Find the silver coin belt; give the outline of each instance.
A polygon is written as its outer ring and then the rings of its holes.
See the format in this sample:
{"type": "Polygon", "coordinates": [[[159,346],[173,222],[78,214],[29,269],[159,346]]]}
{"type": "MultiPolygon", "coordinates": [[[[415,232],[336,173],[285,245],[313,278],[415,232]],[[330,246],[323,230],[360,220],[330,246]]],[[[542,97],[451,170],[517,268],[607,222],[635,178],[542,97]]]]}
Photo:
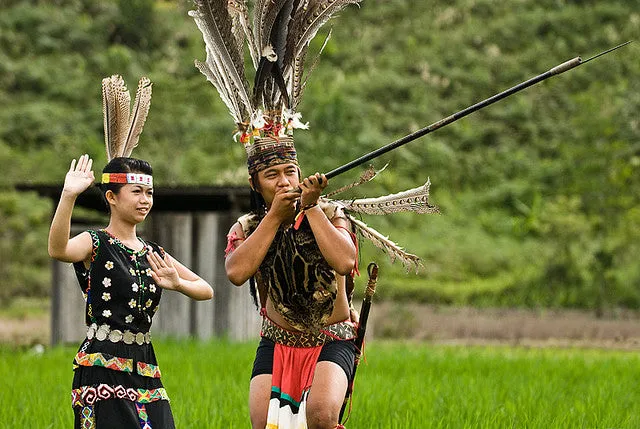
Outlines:
{"type": "Polygon", "coordinates": [[[98,325],[94,323],[88,327],[87,334],[87,339],[91,340],[91,339],[95,338],[100,341],[108,340],[115,343],[121,342],[130,345],[135,343],[139,345],[148,344],[151,342],[151,337],[149,332],[143,333],[142,332],[134,333],[128,330],[123,331],[116,329],[111,329],[109,325],[98,325]]]}

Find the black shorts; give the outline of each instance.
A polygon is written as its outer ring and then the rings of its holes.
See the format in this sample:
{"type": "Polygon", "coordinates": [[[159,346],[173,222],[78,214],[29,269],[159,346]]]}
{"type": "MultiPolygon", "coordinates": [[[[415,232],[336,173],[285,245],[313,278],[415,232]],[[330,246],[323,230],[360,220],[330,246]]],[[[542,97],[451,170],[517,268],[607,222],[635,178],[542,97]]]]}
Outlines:
{"type": "MultiPolygon", "coordinates": [[[[318,358],[318,362],[327,361],[335,363],[341,367],[347,377],[347,380],[351,381],[353,376],[355,364],[356,348],[354,340],[335,340],[327,343],[323,345],[318,358]]],[[[252,372],[251,378],[263,374],[272,374],[273,364],[273,357],[275,344],[272,340],[262,337],[257,349],[252,372]]]]}

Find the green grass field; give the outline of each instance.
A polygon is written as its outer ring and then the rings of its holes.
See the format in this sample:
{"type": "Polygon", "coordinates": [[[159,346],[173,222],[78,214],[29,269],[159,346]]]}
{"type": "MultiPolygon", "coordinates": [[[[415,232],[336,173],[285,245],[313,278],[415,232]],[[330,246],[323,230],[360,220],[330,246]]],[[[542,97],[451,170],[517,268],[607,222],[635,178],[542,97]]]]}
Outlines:
{"type": "MultiPolygon", "coordinates": [[[[346,428],[640,428],[640,357],[634,352],[574,349],[533,349],[502,347],[457,347],[426,344],[372,341],[367,347],[365,359],[358,370],[352,412],[346,428]]],[[[156,341],[155,345],[178,428],[249,428],[247,400],[248,380],[255,344],[236,344],[219,341],[203,343],[192,341],[156,341]]],[[[0,350],[0,428],[72,428],[70,402],[71,362],[75,351],[74,347],[58,347],[39,354],[29,350],[20,351],[4,346],[0,350]]]]}

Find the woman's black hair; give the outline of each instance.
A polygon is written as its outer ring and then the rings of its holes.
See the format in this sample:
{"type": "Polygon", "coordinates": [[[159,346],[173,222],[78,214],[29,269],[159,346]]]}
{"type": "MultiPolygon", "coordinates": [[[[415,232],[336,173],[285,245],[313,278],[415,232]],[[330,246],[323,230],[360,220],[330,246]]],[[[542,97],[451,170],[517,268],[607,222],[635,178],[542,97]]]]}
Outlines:
{"type": "MultiPolygon", "coordinates": [[[[105,173],[138,173],[152,175],[153,173],[151,165],[147,161],[135,158],[123,157],[116,157],[111,160],[104,168],[102,172],[105,173]]],[[[124,184],[120,183],[106,183],[100,185],[102,197],[108,208],[110,208],[105,196],[105,193],[109,190],[117,195],[124,184]]]]}

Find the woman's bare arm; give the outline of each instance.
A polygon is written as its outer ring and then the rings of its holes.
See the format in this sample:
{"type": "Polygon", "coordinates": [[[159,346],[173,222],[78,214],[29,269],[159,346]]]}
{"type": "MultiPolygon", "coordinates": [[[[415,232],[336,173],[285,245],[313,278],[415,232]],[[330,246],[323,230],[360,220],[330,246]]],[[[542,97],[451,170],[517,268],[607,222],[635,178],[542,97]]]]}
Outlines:
{"type": "Polygon", "coordinates": [[[70,239],[70,231],[71,217],[77,196],[93,184],[94,176],[91,170],[92,160],[86,155],[82,155],[79,159],[77,165],[74,158],[66,175],[63,189],[50,229],[48,241],[48,252],[51,257],[64,262],[76,262],[89,260],[92,248],[92,241],[89,233],[84,232],[75,237],[70,239]]]}

